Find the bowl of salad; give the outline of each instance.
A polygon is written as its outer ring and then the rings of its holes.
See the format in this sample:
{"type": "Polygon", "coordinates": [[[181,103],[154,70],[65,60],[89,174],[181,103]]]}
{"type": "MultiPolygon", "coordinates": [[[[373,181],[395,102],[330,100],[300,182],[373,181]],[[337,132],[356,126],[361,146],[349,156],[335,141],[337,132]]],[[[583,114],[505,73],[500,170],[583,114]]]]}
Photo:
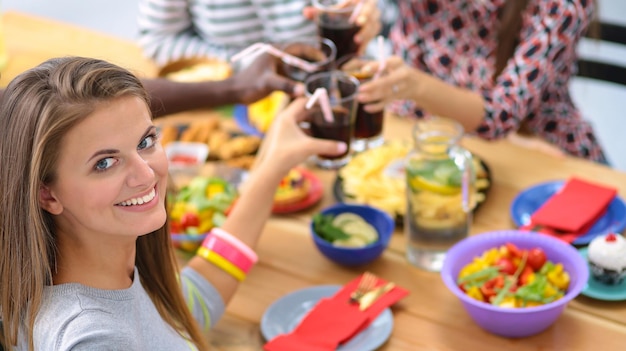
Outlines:
{"type": "Polygon", "coordinates": [[[214,227],[220,227],[226,219],[228,211],[238,196],[235,186],[218,176],[196,176],[174,194],[168,199],[169,213],[169,224],[172,242],[175,247],[184,251],[193,252],[198,248],[210,230],[214,227]]]}
{"type": "Polygon", "coordinates": [[[310,226],[314,243],[322,254],[335,263],[346,266],[355,266],[364,265],[377,259],[386,248],[395,228],[395,223],[391,216],[379,209],[365,205],[339,203],[328,207],[313,216],[310,226]]]}
{"type": "Polygon", "coordinates": [[[447,253],[441,272],[442,279],[450,291],[457,296],[472,319],[482,328],[494,334],[506,337],[517,338],[530,336],[546,330],[558,319],[568,303],[580,293],[586,284],[589,276],[587,264],[574,247],[553,237],[529,231],[508,230],[485,233],[471,236],[455,244],[447,253]]]}

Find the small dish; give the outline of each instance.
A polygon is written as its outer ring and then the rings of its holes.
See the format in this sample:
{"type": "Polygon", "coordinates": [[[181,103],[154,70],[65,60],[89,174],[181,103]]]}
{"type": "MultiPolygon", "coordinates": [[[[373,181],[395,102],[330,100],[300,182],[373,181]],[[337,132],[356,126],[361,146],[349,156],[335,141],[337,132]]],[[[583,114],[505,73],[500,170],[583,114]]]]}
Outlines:
{"type": "Polygon", "coordinates": [[[169,164],[169,169],[172,171],[185,171],[194,172],[198,170],[200,166],[205,163],[209,154],[209,148],[207,144],[195,142],[170,142],[165,147],[165,151],[169,164]]]}
{"type": "MultiPolygon", "coordinates": [[[[341,288],[339,285],[323,285],[303,289],[290,293],[284,296],[270,305],[263,315],[261,321],[261,332],[265,339],[269,341],[278,335],[291,332],[299,323],[309,310],[311,310],[320,299],[326,297],[330,297],[341,288]]],[[[337,351],[363,351],[374,350],[381,346],[390,336],[393,328],[393,315],[388,307],[364,330],[353,337],[346,343],[337,348],[337,351]]]]}
{"type": "MultiPolygon", "coordinates": [[[[581,292],[581,294],[591,298],[607,301],[622,301],[626,300],[626,280],[622,281],[622,283],[614,285],[610,285],[604,284],[591,277],[591,272],[587,283],[581,292]]],[[[585,247],[578,250],[578,251],[585,260],[587,260],[587,247],[585,247]]]]}
{"type": "Polygon", "coordinates": [[[306,209],[316,204],[322,198],[324,190],[321,180],[314,174],[306,170],[301,168],[300,171],[303,176],[309,183],[309,188],[308,195],[298,202],[281,205],[274,205],[272,209],[272,213],[277,214],[284,214],[296,212],[306,209]]]}
{"type": "MultiPolygon", "coordinates": [[[[533,186],[526,189],[516,196],[512,203],[510,210],[511,218],[517,227],[530,223],[530,219],[533,213],[537,210],[553,195],[563,187],[566,181],[550,181],[533,186]]],[[[620,233],[626,228],[626,203],[617,195],[609,205],[604,215],[596,221],[589,231],[572,242],[573,245],[584,245],[588,244],[598,235],[608,234],[609,232],[620,233]]]]}
{"type": "MultiPolygon", "coordinates": [[[[359,266],[368,264],[380,258],[380,257],[387,248],[394,232],[395,226],[393,218],[386,212],[368,205],[350,204],[338,203],[324,208],[318,213],[321,215],[330,215],[334,217],[343,214],[349,214],[356,215],[360,217],[375,230],[378,236],[375,240],[363,245],[360,244],[356,246],[346,245],[335,245],[320,235],[316,228],[316,220],[311,220],[310,225],[310,230],[315,247],[328,259],[339,265],[346,266],[359,266]]],[[[354,229],[350,234],[354,236],[354,229]]],[[[362,232],[362,228],[357,230],[362,232]]]]}

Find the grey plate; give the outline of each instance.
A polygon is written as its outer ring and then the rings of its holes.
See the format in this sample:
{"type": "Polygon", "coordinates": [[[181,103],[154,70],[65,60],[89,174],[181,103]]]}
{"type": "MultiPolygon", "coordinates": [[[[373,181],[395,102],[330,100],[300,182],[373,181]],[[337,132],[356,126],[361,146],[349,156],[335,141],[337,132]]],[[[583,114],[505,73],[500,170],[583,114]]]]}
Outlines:
{"type": "MultiPolygon", "coordinates": [[[[264,313],[261,320],[261,332],[266,340],[270,340],[281,334],[288,333],[294,329],[309,310],[322,298],[331,296],[338,291],[341,287],[337,285],[322,285],[299,290],[288,294],[273,303],[264,313]]],[[[390,309],[386,308],[367,328],[339,347],[336,351],[363,351],[374,350],[382,345],[390,337],[393,327],[393,316],[390,309]]]]}

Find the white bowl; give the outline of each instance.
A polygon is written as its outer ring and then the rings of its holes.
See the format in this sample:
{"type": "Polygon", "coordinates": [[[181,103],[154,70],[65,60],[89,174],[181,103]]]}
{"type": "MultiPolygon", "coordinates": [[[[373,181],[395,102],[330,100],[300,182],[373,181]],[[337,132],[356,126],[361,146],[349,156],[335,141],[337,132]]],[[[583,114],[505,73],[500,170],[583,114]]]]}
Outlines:
{"type": "Polygon", "coordinates": [[[165,152],[168,159],[170,171],[174,171],[193,172],[198,170],[206,161],[209,154],[209,148],[207,144],[194,142],[170,142],[165,147],[165,152]]]}

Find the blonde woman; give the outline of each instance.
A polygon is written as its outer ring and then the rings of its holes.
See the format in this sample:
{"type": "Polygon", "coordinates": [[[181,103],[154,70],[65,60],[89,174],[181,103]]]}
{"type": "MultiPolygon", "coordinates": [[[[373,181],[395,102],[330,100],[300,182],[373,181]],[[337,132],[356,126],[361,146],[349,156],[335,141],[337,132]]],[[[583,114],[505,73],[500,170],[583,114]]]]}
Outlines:
{"type": "Polygon", "coordinates": [[[5,91],[0,117],[0,197],[0,308],[3,325],[1,345],[8,350],[209,350],[203,330],[216,323],[240,282],[255,260],[253,249],[270,213],[275,188],[289,169],[315,153],[340,153],[347,148],[344,144],[309,138],[296,126],[305,102],[297,100],[276,120],[263,145],[264,158],[252,174],[247,187],[220,232],[211,235],[212,241],[203,243],[204,252],[219,253],[217,243],[234,258],[230,265],[210,260],[210,254],[198,254],[180,273],[176,268],[174,253],[169,239],[165,206],[167,163],[150,111],[148,98],[140,81],[126,70],[97,59],[70,57],[50,60],[14,79],[5,91]]]}

